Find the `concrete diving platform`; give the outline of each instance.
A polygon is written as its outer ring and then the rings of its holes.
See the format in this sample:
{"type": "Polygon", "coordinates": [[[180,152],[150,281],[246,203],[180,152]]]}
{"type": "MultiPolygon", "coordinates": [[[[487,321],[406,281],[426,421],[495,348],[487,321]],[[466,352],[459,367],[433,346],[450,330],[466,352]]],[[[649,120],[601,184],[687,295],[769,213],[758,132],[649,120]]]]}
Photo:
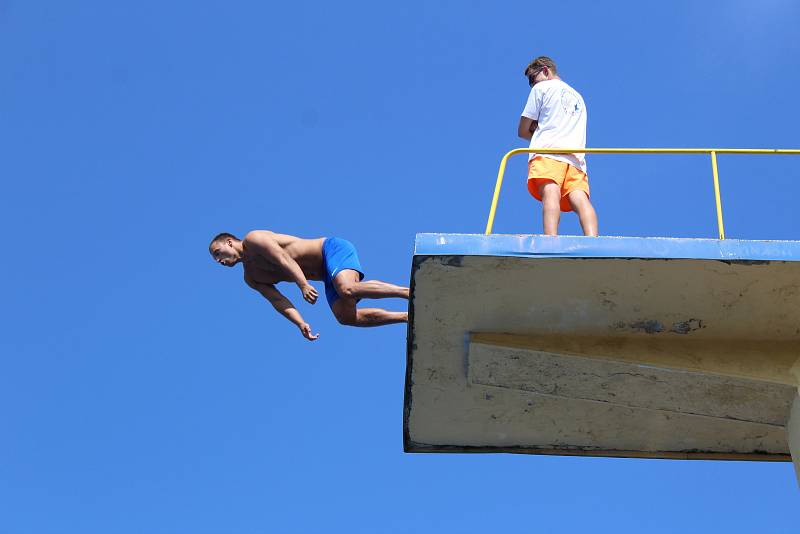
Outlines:
{"type": "Polygon", "coordinates": [[[791,451],[800,452],[800,416],[797,398],[800,375],[800,242],[692,239],[507,235],[417,234],[413,257],[404,416],[404,445],[406,452],[488,452],[665,458],[791,461],[791,451]]]}

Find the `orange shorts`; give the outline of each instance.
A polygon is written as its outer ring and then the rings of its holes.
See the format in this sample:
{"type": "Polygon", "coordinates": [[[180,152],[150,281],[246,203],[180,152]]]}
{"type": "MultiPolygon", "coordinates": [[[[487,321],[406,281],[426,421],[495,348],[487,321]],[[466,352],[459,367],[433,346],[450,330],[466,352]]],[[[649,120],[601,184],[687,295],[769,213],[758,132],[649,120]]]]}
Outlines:
{"type": "Polygon", "coordinates": [[[537,156],[528,163],[528,179],[527,184],[529,193],[541,202],[540,188],[546,183],[552,181],[559,185],[561,192],[560,208],[562,212],[573,211],[567,196],[573,191],[582,190],[589,196],[589,188],[587,175],[575,167],[564,162],[541,156],[537,156]]]}

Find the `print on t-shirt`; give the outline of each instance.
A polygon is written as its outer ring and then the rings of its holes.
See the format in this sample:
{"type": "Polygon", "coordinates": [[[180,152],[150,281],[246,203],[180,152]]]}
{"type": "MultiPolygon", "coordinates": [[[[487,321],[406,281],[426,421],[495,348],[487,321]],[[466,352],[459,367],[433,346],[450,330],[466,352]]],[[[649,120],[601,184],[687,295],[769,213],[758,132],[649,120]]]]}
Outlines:
{"type": "Polygon", "coordinates": [[[580,105],[580,101],[577,95],[573,92],[565,88],[561,92],[561,104],[564,112],[570,115],[575,115],[581,113],[580,105]]]}

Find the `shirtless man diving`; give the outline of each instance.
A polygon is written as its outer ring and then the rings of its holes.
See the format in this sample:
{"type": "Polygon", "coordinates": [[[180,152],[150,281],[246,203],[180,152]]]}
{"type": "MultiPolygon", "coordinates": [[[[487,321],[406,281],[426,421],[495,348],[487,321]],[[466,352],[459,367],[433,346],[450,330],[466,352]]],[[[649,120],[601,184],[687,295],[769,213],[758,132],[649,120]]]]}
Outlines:
{"type": "Polygon", "coordinates": [[[278,312],[298,327],[305,338],[314,341],[320,334],[312,334],[312,329],[293,305],[274,285],[279,282],[291,282],[297,285],[306,301],[313,305],[318,299],[318,291],[307,281],[312,280],[324,281],[326,297],[333,314],[341,324],[362,327],[378,326],[387,324],[407,322],[408,312],[394,312],[376,308],[357,308],[356,303],[363,298],[387,298],[392,297],[409,298],[409,289],[376,280],[362,281],[364,277],[355,248],[350,242],[339,238],[323,238],[305,239],[264,230],[255,230],[250,232],[241,240],[229,233],[221,233],[214,237],[209,246],[209,250],[214,260],[225,266],[232,267],[241,261],[244,271],[244,281],[268,300],[278,312]]]}

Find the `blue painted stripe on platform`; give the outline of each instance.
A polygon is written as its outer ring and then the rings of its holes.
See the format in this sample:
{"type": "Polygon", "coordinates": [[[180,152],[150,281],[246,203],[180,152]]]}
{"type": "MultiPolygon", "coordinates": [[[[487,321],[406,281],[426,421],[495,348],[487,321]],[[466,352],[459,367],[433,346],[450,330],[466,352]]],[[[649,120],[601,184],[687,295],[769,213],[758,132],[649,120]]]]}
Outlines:
{"type": "Polygon", "coordinates": [[[756,261],[800,261],[800,241],[766,241],[669,238],[603,237],[523,235],[443,234],[424,233],[416,235],[415,255],[511,256],[518,257],[577,257],[600,258],[695,259],[756,261]]]}

